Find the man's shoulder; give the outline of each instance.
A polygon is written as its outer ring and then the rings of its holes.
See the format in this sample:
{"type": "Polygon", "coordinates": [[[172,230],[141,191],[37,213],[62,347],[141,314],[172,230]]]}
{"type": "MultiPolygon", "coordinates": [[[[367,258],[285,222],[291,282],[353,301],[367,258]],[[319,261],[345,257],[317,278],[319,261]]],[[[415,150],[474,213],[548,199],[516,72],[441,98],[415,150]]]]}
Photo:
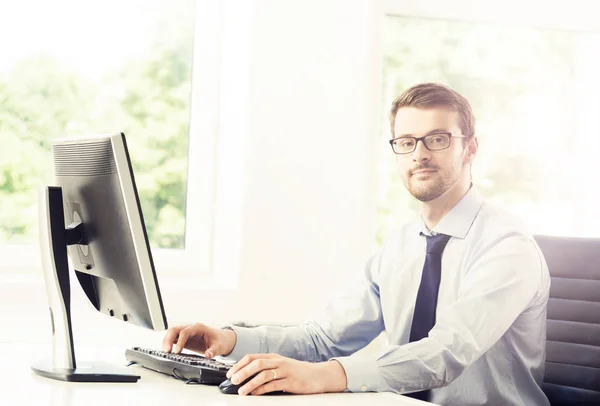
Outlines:
{"type": "Polygon", "coordinates": [[[487,201],[484,201],[478,214],[473,224],[473,231],[480,232],[483,236],[487,236],[492,238],[504,235],[509,235],[526,237],[529,239],[534,239],[526,224],[525,219],[514,214],[487,201]]]}
{"type": "Polygon", "coordinates": [[[488,202],[484,203],[467,236],[469,246],[473,257],[479,258],[483,255],[509,255],[518,261],[528,261],[539,266],[541,270],[547,273],[547,267],[542,253],[533,235],[528,228],[525,221],[518,216],[488,202]]]}
{"type": "Polygon", "coordinates": [[[492,258],[498,259],[502,258],[506,265],[503,269],[503,274],[511,276],[518,275],[523,279],[530,278],[532,282],[539,281],[539,293],[538,298],[540,303],[547,299],[550,283],[550,278],[548,268],[544,256],[533,235],[528,228],[524,219],[506,210],[496,206],[488,202],[484,202],[479,213],[470,230],[467,245],[472,259],[471,265],[476,265],[487,262],[492,258]]]}

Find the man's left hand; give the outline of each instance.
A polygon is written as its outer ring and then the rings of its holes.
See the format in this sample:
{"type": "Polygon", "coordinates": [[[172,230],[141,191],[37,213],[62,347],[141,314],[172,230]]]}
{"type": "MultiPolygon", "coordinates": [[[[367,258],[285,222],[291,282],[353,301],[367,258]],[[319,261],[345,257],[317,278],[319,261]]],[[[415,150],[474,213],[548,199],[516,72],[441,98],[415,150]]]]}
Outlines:
{"type": "Polygon", "coordinates": [[[330,392],[343,392],[347,386],[346,374],[341,364],[335,360],[326,362],[312,363],[300,361],[284,357],[277,354],[257,354],[245,356],[228,371],[227,377],[236,385],[256,374],[257,375],[238,390],[239,395],[261,395],[269,392],[280,391],[296,394],[312,394],[330,392]]]}

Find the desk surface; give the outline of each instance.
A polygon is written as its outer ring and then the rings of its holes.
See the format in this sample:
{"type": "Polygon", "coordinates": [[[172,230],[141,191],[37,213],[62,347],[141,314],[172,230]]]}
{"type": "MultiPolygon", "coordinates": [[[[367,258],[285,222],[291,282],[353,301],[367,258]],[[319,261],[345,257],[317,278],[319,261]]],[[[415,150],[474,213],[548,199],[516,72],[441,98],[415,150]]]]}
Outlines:
{"type": "MultiPolygon", "coordinates": [[[[135,366],[136,371],[142,378],[136,383],[77,383],[57,381],[41,377],[31,371],[30,364],[36,360],[48,358],[51,348],[47,346],[26,346],[22,344],[0,344],[0,383],[0,405],[35,405],[46,406],[96,405],[109,406],[144,404],[144,406],[198,404],[205,406],[250,405],[329,405],[333,404],[356,405],[375,404],[379,406],[422,406],[431,404],[391,393],[344,393],[338,394],[261,396],[257,397],[220,394],[217,387],[201,385],[188,385],[176,379],[135,366]]],[[[99,347],[79,349],[78,360],[102,360],[118,365],[125,364],[124,349],[99,347]]]]}

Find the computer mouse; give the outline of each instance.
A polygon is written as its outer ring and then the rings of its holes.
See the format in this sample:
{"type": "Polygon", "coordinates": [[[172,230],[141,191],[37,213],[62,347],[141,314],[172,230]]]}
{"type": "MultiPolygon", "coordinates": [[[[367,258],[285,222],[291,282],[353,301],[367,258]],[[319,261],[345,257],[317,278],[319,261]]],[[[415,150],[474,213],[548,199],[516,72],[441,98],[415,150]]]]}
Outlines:
{"type": "Polygon", "coordinates": [[[227,379],[221,383],[218,387],[221,392],[225,394],[238,394],[238,389],[251,379],[254,377],[252,376],[241,383],[236,385],[232,383],[230,379],[227,379]]]}
{"type": "MultiPolygon", "coordinates": [[[[221,392],[225,394],[238,394],[238,389],[257,375],[253,375],[241,383],[236,385],[232,383],[229,379],[227,379],[221,383],[218,387],[221,392]]],[[[286,393],[283,391],[275,391],[264,394],[267,395],[280,395],[286,393]]]]}

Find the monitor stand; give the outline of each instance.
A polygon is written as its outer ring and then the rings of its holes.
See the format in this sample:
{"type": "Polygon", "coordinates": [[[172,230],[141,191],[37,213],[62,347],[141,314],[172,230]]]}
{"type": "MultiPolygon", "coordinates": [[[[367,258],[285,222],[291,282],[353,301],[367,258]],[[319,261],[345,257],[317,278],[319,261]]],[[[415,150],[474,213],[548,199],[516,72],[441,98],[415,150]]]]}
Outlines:
{"type": "Polygon", "coordinates": [[[62,191],[61,187],[44,186],[39,189],[39,233],[43,272],[49,305],[53,346],[53,359],[49,361],[41,361],[33,364],[31,368],[35,373],[48,378],[66,381],[81,382],[135,382],[141,377],[128,372],[125,368],[120,368],[103,362],[76,363],[74,350],[70,308],[70,294],[69,273],[67,255],[67,246],[75,244],[86,244],[82,223],[73,224],[65,228],[65,223],[62,191]]]}

